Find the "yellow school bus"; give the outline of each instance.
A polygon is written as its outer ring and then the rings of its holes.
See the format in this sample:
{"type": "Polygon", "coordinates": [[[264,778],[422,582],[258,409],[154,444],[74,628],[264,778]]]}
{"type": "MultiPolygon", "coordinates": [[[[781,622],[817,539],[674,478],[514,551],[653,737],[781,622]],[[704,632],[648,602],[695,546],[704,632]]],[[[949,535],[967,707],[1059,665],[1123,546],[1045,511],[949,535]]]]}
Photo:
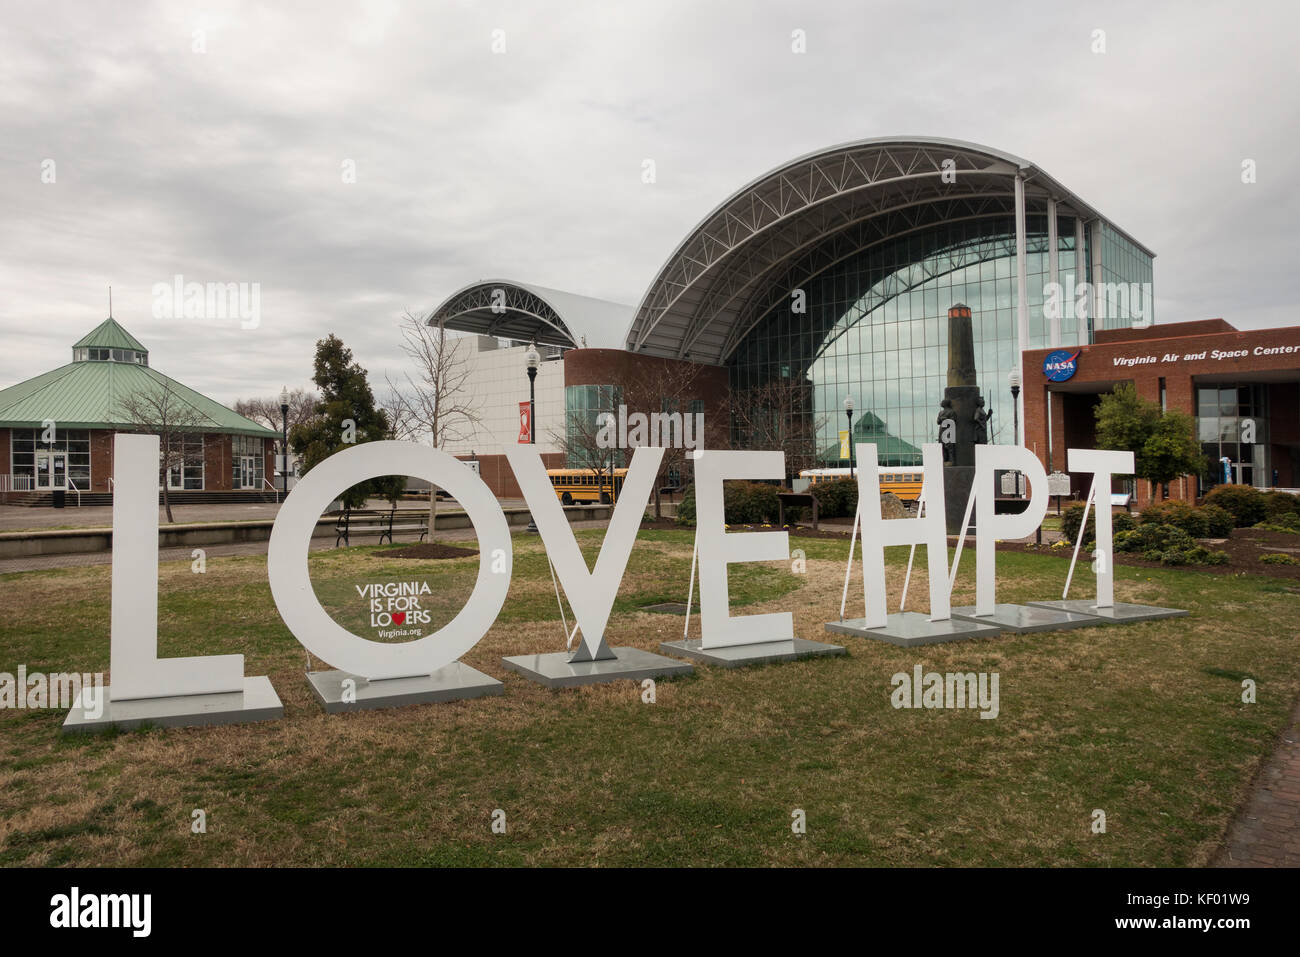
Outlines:
{"type": "MultiPolygon", "coordinates": [[[[916,501],[921,493],[924,471],[921,466],[907,467],[880,466],[878,469],[880,490],[882,494],[891,492],[904,502],[911,503],[916,501]]],[[[850,477],[851,468],[843,467],[802,470],[799,477],[808,479],[810,486],[826,481],[850,477]]]]}
{"type": "Polygon", "coordinates": [[[614,469],[612,497],[611,499],[611,481],[608,469],[598,474],[594,469],[549,469],[547,473],[557,496],[564,505],[579,503],[598,503],[608,504],[616,500],[621,491],[627,471],[626,467],[614,469]]]}

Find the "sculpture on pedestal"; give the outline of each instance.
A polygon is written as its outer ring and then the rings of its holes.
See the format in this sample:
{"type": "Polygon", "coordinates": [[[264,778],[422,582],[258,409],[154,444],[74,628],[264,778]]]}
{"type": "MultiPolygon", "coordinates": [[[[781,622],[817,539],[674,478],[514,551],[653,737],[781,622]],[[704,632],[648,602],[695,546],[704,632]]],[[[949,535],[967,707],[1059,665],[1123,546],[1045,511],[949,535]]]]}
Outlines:
{"type": "Polygon", "coordinates": [[[950,308],[948,314],[948,367],[947,382],[938,419],[940,441],[944,448],[944,480],[948,530],[952,534],[958,534],[974,476],[975,446],[988,443],[988,413],[977,383],[971,309],[960,302],[950,308]]]}

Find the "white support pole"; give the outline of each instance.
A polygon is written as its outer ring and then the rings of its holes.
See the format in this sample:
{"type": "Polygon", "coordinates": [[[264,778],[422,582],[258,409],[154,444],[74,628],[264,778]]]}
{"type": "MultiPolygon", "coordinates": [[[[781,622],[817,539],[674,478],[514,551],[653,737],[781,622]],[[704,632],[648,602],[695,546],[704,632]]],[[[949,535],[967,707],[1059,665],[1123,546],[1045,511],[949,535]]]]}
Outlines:
{"type": "MultiPolygon", "coordinates": [[[[901,595],[899,610],[902,613],[905,609],[906,599],[910,581],[910,577],[917,545],[914,542],[910,547],[906,572],[901,595]]],[[[917,505],[917,518],[922,517],[925,505],[925,500],[924,491],[918,496],[917,505]]]]}
{"type": "Polygon", "coordinates": [[[1085,504],[1085,508],[1079,529],[1071,562],[1061,600],[1066,600],[1071,582],[1074,569],[1077,562],[1080,546],[1085,536],[1087,521],[1090,509],[1094,502],[1096,489],[1096,480],[1094,476],[1085,504]]]}
{"type": "MultiPolygon", "coordinates": [[[[1085,256],[1086,252],[1085,229],[1082,216],[1076,212],[1075,221],[1075,265],[1074,284],[1086,283],[1088,278],[1085,256]]],[[[1088,319],[1091,309],[1091,294],[1090,289],[1084,294],[1084,302],[1082,306],[1076,304],[1078,329],[1078,345],[1090,345],[1088,334],[1088,319]]],[[[1075,299],[1074,290],[1071,290],[1071,299],[1075,299]]]]}
{"type": "Polygon", "coordinates": [[[566,651],[572,640],[572,636],[569,631],[558,584],[558,580],[555,571],[554,566],[548,556],[548,563],[553,581],[553,584],[562,621],[563,632],[566,636],[566,651]]]}
{"type": "Polygon", "coordinates": [[[1105,328],[1099,322],[1103,323],[1110,317],[1104,314],[1108,311],[1108,304],[1104,302],[1104,297],[1098,293],[1103,287],[1102,264],[1102,224],[1100,220],[1094,220],[1090,225],[1091,241],[1092,275],[1090,302],[1090,312],[1093,317],[1094,334],[1100,328],[1105,328]]]}
{"type": "MultiPolygon", "coordinates": [[[[1057,204],[1055,198],[1049,197],[1047,201],[1048,232],[1049,252],[1048,260],[1049,272],[1049,283],[1055,288],[1059,288],[1058,233],[1057,204]]],[[[1061,344],[1061,310],[1057,310],[1050,320],[1050,347],[1059,348],[1061,344]]],[[[1064,302],[1065,296],[1060,298],[1064,302]]]]}
{"type": "Polygon", "coordinates": [[[688,600],[686,604],[683,638],[687,638],[689,633],[689,623],[691,615],[691,609],[693,601],[693,593],[696,573],[698,550],[698,522],[697,524],[695,539],[693,546],[690,579],[688,590],[688,600]]]}
{"type": "Polygon", "coordinates": [[[970,519],[977,492],[977,486],[973,484],[964,511],[961,529],[955,551],[950,575],[949,588],[950,596],[955,583],[965,538],[969,527],[970,519]]]}
{"type": "Polygon", "coordinates": [[[847,594],[852,566],[860,515],[860,506],[855,512],[854,522],[852,530],[850,550],[847,564],[840,611],[840,622],[844,621],[847,598],[847,594]]]}

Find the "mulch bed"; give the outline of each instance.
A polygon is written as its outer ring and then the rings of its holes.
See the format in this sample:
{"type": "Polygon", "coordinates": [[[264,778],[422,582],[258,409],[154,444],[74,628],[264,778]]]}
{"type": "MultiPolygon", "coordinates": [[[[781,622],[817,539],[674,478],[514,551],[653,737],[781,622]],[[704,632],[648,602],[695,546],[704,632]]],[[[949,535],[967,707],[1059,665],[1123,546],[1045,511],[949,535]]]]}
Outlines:
{"type": "MultiPolygon", "coordinates": [[[[1264,555],[1280,553],[1288,554],[1300,559],[1300,535],[1266,530],[1245,528],[1234,530],[1227,540],[1206,540],[1199,543],[1212,550],[1228,552],[1229,560],[1227,565],[1185,565],[1171,566],[1149,561],[1134,553],[1115,553],[1115,562],[1120,565],[1154,568],[1175,568],[1219,574],[1255,574],[1285,579],[1300,580],[1300,565],[1272,565],[1259,561],[1264,555]]],[[[806,526],[786,527],[791,537],[841,539],[851,535],[852,519],[823,520],[817,532],[806,526]]],[[[996,546],[999,551],[1028,551],[1059,556],[1068,560],[1074,551],[1072,547],[1050,548],[1047,543],[1038,547],[1032,543],[1000,542],[996,546]]],[[[641,529],[687,529],[669,518],[655,521],[643,521],[641,529]]],[[[750,526],[731,526],[730,531],[767,531],[780,530],[776,527],[750,526]]],[[[1081,550],[1080,561],[1092,561],[1081,550]]],[[[966,545],[973,548],[973,542],[969,538],[966,545]]]]}
{"type": "Polygon", "coordinates": [[[464,548],[437,543],[423,543],[400,548],[374,552],[376,557],[391,558],[432,559],[449,559],[471,557],[479,554],[477,549],[464,548]]]}
{"type": "MultiPolygon", "coordinates": [[[[1229,557],[1227,565],[1182,565],[1172,566],[1147,560],[1137,553],[1115,552],[1114,559],[1117,565],[1153,568],[1174,568],[1218,574],[1254,574],[1285,579],[1300,580],[1300,565],[1273,565],[1264,563],[1260,560],[1264,555],[1282,553],[1300,559],[1300,535],[1273,531],[1243,528],[1233,530],[1228,539],[1206,539],[1198,543],[1213,551],[1225,551],[1229,557]]],[[[997,547],[1001,550],[1048,552],[1046,548],[1017,543],[1000,543],[997,547]]],[[[1050,553],[1069,559],[1073,548],[1050,549],[1050,553]]],[[[1085,561],[1085,554],[1081,551],[1080,562],[1085,561]]]]}
{"type": "MultiPolygon", "coordinates": [[[[793,537],[801,537],[839,539],[848,536],[852,530],[852,520],[848,519],[843,525],[838,520],[834,520],[835,527],[828,529],[824,527],[816,531],[804,526],[786,526],[785,530],[793,537]]],[[[661,519],[657,520],[643,520],[639,527],[644,530],[690,530],[691,526],[679,525],[672,519],[661,519]]],[[[780,527],[773,525],[769,526],[753,525],[733,525],[728,528],[729,532],[764,531],[781,531],[780,527]]],[[[825,526],[829,520],[824,520],[821,524],[825,526]]]]}

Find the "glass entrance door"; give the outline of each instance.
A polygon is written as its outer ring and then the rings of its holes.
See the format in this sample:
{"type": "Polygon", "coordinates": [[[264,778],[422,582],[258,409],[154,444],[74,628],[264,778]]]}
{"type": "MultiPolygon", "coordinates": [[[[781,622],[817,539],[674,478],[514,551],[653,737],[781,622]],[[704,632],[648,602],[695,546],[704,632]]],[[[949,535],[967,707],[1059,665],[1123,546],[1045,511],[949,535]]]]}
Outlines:
{"type": "Polygon", "coordinates": [[[241,488],[246,489],[256,488],[256,458],[253,456],[243,456],[241,459],[241,488]]]}
{"type": "Polygon", "coordinates": [[[41,490],[67,490],[67,454],[63,452],[37,449],[35,453],[35,467],[36,489],[41,490]]]}

